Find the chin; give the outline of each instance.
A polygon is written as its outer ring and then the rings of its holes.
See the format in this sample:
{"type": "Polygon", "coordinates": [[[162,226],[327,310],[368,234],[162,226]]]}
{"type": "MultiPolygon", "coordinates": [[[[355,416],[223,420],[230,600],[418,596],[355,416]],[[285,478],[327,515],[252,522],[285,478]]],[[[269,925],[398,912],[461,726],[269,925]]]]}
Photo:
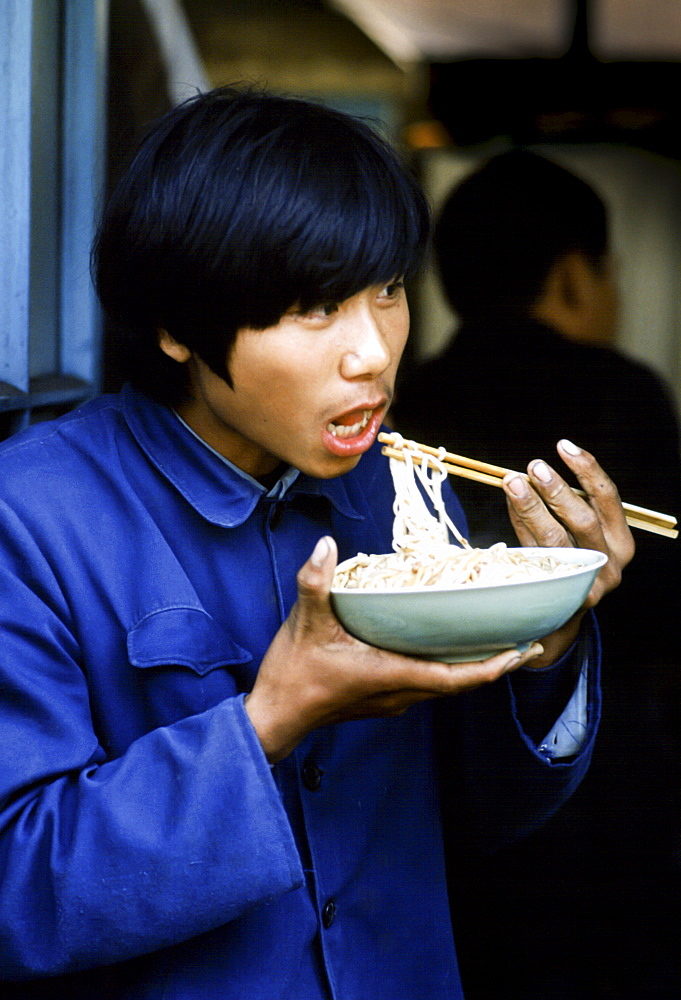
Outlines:
{"type": "Polygon", "coordinates": [[[361,459],[364,452],[355,455],[340,457],[335,457],[331,460],[324,463],[318,467],[309,469],[302,466],[298,466],[302,472],[315,478],[322,479],[329,479],[336,478],[350,471],[355,468],[361,459]]]}

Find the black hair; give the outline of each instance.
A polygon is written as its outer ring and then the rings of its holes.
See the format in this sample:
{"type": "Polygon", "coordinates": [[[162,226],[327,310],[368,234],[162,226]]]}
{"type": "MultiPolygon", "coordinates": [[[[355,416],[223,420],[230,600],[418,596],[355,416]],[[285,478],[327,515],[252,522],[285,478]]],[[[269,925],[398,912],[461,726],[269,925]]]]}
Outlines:
{"type": "Polygon", "coordinates": [[[294,304],[305,310],[326,302],[341,301],[367,287],[413,273],[422,263],[429,234],[429,212],[425,197],[391,145],[363,121],[324,106],[259,90],[227,87],[196,95],[166,114],[151,127],[109,199],[93,248],[93,277],[103,308],[126,334],[127,376],[143,391],[162,402],[175,406],[186,392],[186,367],[169,360],[157,345],[159,327],[202,358],[209,367],[229,383],[228,356],[237,331],[246,327],[262,329],[277,323],[294,304]]]}
{"type": "Polygon", "coordinates": [[[516,149],[492,158],[465,178],[447,198],[435,226],[434,247],[439,273],[446,296],[454,309],[463,320],[502,316],[526,316],[540,297],[550,270],[559,257],[571,252],[583,253],[594,267],[602,266],[608,250],[606,209],[601,199],[587,183],[559,165],[530,151],[516,149]]]}

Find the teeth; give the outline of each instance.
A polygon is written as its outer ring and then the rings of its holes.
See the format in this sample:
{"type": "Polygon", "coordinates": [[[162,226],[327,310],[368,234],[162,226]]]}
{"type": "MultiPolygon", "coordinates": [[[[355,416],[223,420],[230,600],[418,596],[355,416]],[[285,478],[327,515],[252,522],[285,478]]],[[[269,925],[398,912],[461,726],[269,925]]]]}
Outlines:
{"type": "Polygon", "coordinates": [[[353,437],[359,434],[368,424],[372,414],[373,410],[364,410],[362,420],[352,425],[347,426],[330,423],[327,426],[327,430],[335,436],[341,438],[346,438],[353,437]]]}

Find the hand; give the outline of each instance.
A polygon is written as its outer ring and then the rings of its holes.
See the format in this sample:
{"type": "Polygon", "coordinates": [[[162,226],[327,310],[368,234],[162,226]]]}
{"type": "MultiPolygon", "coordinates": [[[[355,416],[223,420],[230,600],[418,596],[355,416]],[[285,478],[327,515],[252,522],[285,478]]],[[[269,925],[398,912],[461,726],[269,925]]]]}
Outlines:
{"type": "Polygon", "coordinates": [[[246,709],[269,760],[275,762],[288,754],[312,730],[322,725],[360,718],[398,715],[417,702],[431,698],[459,693],[493,681],[543,652],[538,643],[523,654],[510,650],[482,662],[449,664],[420,660],[373,647],[354,638],[345,631],[332,611],[329,594],[337,556],[335,542],[327,537],[320,540],[311,557],[298,573],[298,599],[289,616],[277,633],[261,664],[253,691],[246,697],[246,709]]]}
{"type": "Polygon", "coordinates": [[[552,662],[567,649],[576,636],[581,618],[587,609],[595,607],[605,594],[619,585],[623,570],[633,557],[635,546],[615,485],[597,463],[593,456],[565,439],[558,443],[559,454],[568,467],[575,473],[586,496],[582,498],[551,468],[542,460],[535,460],[528,465],[529,484],[523,476],[507,476],[503,483],[509,506],[510,517],[519,540],[523,546],[578,547],[598,550],[608,555],[608,561],[599,572],[580,613],[560,630],[542,641],[546,653],[530,665],[540,667],[552,662]]]}

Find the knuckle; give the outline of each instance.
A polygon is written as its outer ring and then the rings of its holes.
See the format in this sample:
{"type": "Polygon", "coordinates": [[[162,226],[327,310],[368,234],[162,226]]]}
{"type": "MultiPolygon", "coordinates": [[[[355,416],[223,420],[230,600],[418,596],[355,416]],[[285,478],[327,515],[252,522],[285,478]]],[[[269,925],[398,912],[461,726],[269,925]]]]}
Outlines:
{"type": "Polygon", "coordinates": [[[574,490],[563,481],[559,481],[549,489],[544,489],[543,494],[548,505],[557,509],[567,509],[573,507],[575,500],[575,495],[574,490]]]}
{"type": "Polygon", "coordinates": [[[543,511],[543,504],[536,494],[532,493],[525,498],[519,500],[515,500],[515,510],[523,520],[532,520],[543,511]]]}
{"type": "Polygon", "coordinates": [[[556,548],[565,545],[566,537],[564,529],[559,524],[552,524],[542,536],[542,547],[556,548]]]}
{"type": "Polygon", "coordinates": [[[550,504],[560,504],[566,498],[572,495],[572,492],[564,481],[558,480],[542,488],[543,495],[550,504]]]}
{"type": "Polygon", "coordinates": [[[572,524],[577,532],[589,534],[597,530],[600,524],[598,516],[594,509],[587,504],[582,504],[575,513],[572,519],[572,524]]]}
{"type": "Polygon", "coordinates": [[[618,563],[614,562],[611,558],[607,565],[608,573],[608,580],[613,588],[619,586],[622,580],[622,570],[618,563]]]}
{"type": "Polygon", "coordinates": [[[305,566],[298,571],[296,578],[298,591],[303,594],[307,594],[312,592],[314,588],[310,580],[305,566]]]}

